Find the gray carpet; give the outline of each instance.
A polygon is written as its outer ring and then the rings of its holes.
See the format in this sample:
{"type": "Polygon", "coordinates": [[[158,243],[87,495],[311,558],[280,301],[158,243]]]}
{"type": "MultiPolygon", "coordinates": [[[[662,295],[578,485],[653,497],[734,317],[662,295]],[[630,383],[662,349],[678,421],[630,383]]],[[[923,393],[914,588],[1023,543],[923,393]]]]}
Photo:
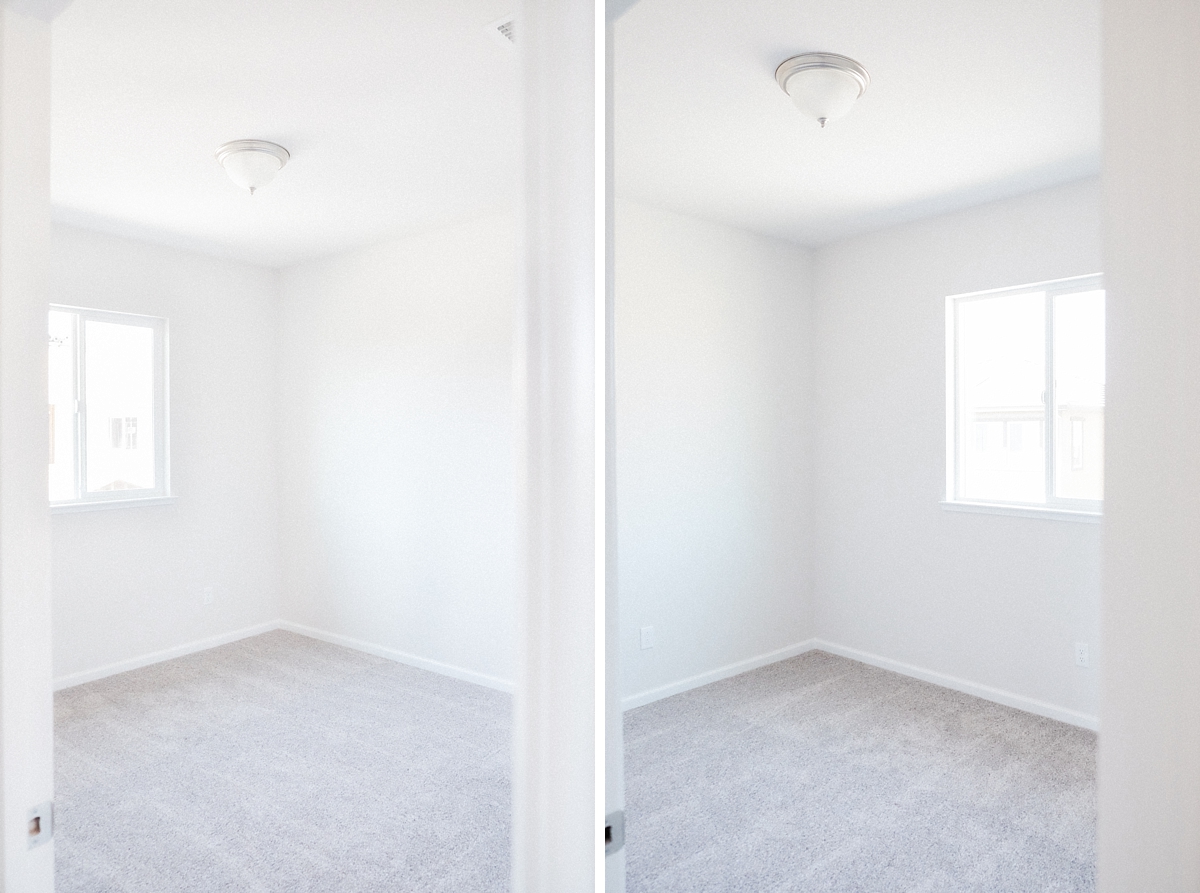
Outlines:
{"type": "Polygon", "coordinates": [[[421,891],[507,891],[509,871],[511,699],[501,693],[284,632],[276,632],[66,690],[56,696],[57,819],[57,890],[61,893],[261,893],[421,891]]]}
{"type": "Polygon", "coordinates": [[[625,715],[628,893],[724,893],[952,891],[956,893],[1094,891],[1095,833],[1095,734],[820,652],[811,653],[631,711],[625,715]]]}
{"type": "MultiPolygon", "coordinates": [[[[58,893],[116,893],[452,891],[497,893],[508,889],[510,698],[496,692],[291,634],[277,632],[63,691],[56,696],[58,893]]],[[[631,893],[956,891],[1094,891],[1094,734],[814,651],[626,714],[628,888],[631,893]]]]}

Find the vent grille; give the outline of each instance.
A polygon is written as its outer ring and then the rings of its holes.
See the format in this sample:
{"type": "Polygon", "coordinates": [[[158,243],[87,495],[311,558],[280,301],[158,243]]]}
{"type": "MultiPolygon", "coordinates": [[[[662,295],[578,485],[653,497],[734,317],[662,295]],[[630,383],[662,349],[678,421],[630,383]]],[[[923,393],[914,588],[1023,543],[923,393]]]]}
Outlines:
{"type": "Polygon", "coordinates": [[[511,14],[490,24],[487,29],[490,36],[507,48],[511,48],[515,45],[517,28],[515,16],[511,14]]]}

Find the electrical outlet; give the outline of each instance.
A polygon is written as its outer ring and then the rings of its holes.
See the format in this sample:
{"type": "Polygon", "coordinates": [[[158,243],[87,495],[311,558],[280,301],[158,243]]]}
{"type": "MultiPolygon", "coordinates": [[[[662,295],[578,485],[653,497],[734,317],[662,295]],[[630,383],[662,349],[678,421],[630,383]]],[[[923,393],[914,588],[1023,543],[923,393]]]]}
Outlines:
{"type": "Polygon", "coordinates": [[[202,590],[202,601],[204,605],[211,605],[214,599],[213,588],[212,586],[205,586],[202,590]]]}
{"type": "Polygon", "coordinates": [[[1087,643],[1077,642],[1075,645],[1075,662],[1079,667],[1089,667],[1089,647],[1087,643]]]}
{"type": "Polygon", "coordinates": [[[640,629],[640,646],[642,650],[652,649],[655,645],[655,631],[653,626],[645,626],[640,629]]]}

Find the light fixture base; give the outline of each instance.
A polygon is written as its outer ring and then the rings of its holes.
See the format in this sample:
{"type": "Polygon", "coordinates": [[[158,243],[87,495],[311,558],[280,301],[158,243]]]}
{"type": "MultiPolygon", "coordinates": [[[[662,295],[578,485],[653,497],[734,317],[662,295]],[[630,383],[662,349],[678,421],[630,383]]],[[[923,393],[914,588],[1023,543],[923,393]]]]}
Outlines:
{"type": "Polygon", "coordinates": [[[253,194],[273,178],[275,174],[285,166],[290,159],[290,153],[282,146],[272,142],[261,140],[245,139],[227,142],[217,149],[215,157],[235,183],[253,194]]]}
{"type": "Polygon", "coordinates": [[[859,97],[871,83],[869,73],[859,62],[840,54],[815,52],[802,54],[790,58],[781,63],[776,70],[775,75],[777,82],[782,90],[787,93],[787,82],[792,76],[801,71],[809,69],[831,69],[841,71],[849,75],[860,83],[859,97]]]}

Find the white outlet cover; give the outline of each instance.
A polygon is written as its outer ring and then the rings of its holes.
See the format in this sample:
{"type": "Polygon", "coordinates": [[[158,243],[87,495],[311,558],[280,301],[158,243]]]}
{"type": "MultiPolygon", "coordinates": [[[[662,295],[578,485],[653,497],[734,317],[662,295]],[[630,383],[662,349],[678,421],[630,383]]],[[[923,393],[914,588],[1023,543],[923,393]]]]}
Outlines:
{"type": "Polygon", "coordinates": [[[1075,645],[1075,661],[1078,666],[1085,667],[1089,667],[1089,648],[1087,643],[1081,643],[1077,642],[1075,645]]]}
{"type": "Polygon", "coordinates": [[[642,650],[647,650],[655,647],[655,631],[653,626],[645,626],[640,629],[640,646],[642,650]]]}

